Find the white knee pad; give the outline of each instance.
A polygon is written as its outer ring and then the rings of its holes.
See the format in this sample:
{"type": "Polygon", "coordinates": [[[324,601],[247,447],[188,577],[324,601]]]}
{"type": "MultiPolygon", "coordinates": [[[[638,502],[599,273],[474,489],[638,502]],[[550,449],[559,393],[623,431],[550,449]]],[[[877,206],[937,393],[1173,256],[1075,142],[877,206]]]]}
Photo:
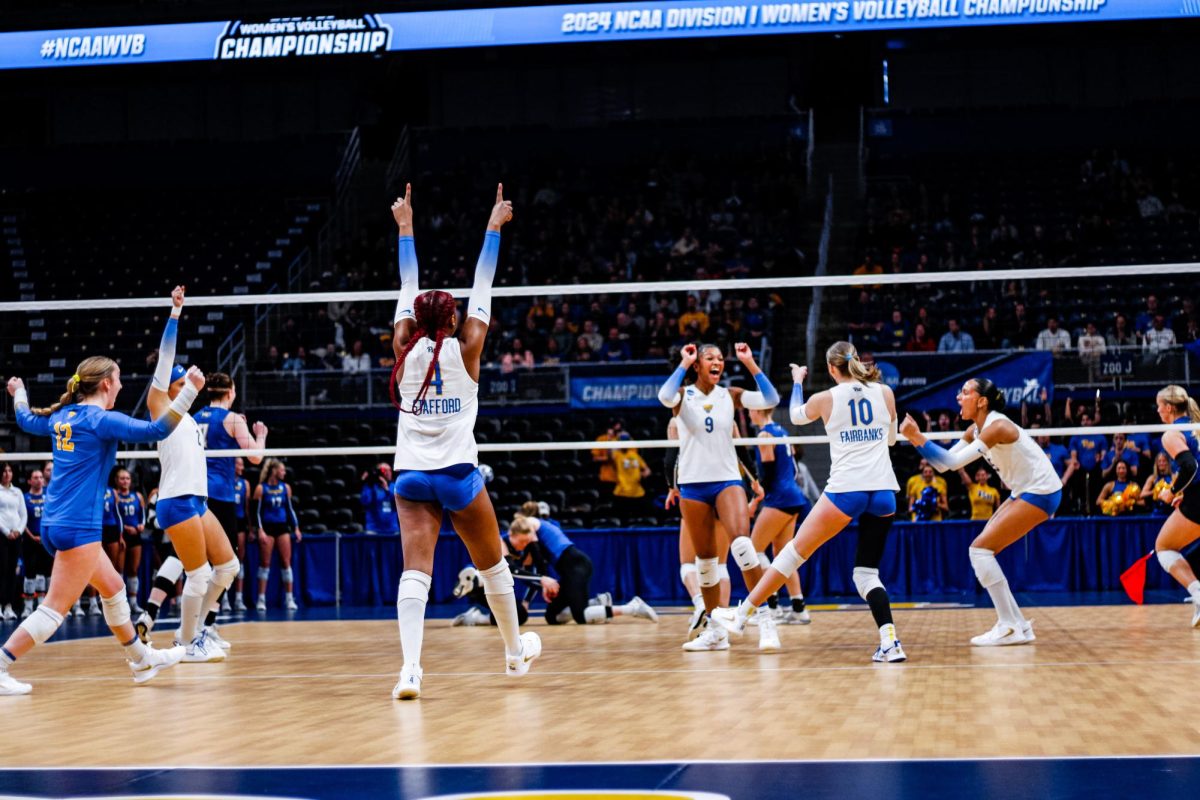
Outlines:
{"type": "Polygon", "coordinates": [[[1184,559],[1180,552],[1171,550],[1160,550],[1155,553],[1158,560],[1163,569],[1169,573],[1173,565],[1184,559]]]}
{"type": "Polygon", "coordinates": [[[208,563],[204,563],[201,567],[187,572],[187,580],[181,593],[186,596],[197,597],[202,597],[206,594],[210,580],[212,579],[212,568],[208,563]]]}
{"type": "Polygon", "coordinates": [[[698,571],[696,564],[693,562],[688,562],[680,565],[679,573],[681,582],[686,583],[690,576],[696,576],[698,571]]]}
{"type": "Polygon", "coordinates": [[[257,570],[257,579],[261,581],[266,581],[269,579],[270,569],[269,567],[259,567],[257,570]]]}
{"type": "Polygon", "coordinates": [[[771,563],[771,567],[782,574],[785,577],[789,577],[806,561],[799,553],[792,542],[788,542],[787,544],[780,548],[780,552],[771,563]]]}
{"type": "Polygon", "coordinates": [[[131,614],[126,592],[123,588],[111,597],[102,598],[103,615],[107,625],[111,628],[117,628],[129,622],[131,614]]]}
{"type": "Polygon", "coordinates": [[[227,590],[232,584],[239,571],[239,561],[235,558],[222,564],[216,565],[213,572],[212,583],[218,586],[223,590],[227,590]]]}
{"type": "Polygon", "coordinates": [[[47,587],[48,581],[46,576],[39,575],[34,578],[34,593],[43,593],[47,591],[47,587]]]}
{"type": "Polygon", "coordinates": [[[61,625],[64,618],[57,612],[45,605],[39,605],[35,611],[19,625],[33,639],[36,644],[42,644],[52,636],[61,625]]]}
{"type": "Polygon", "coordinates": [[[722,564],[718,563],[718,572],[719,580],[724,581],[730,581],[730,573],[727,564],[722,564]]]}
{"type": "Polygon", "coordinates": [[[1005,581],[1005,576],[995,556],[994,551],[985,548],[969,547],[969,554],[970,561],[980,584],[986,589],[1005,581]]]}
{"type": "Polygon", "coordinates": [[[753,570],[759,563],[752,540],[748,537],[742,536],[734,538],[730,545],[731,553],[737,566],[743,571],[753,570]]]}
{"type": "Polygon", "coordinates": [[[485,592],[487,596],[508,594],[513,592],[514,582],[508,563],[503,559],[495,565],[478,573],[485,592]]]}
{"type": "Polygon", "coordinates": [[[169,582],[174,583],[178,581],[183,573],[183,564],[176,556],[169,556],[162,563],[156,575],[163,578],[169,582]]]}
{"type": "Polygon", "coordinates": [[[879,569],[860,567],[855,567],[853,571],[853,579],[857,590],[862,599],[866,600],[869,593],[876,589],[883,589],[884,587],[879,577],[879,569]]]}
{"type": "Polygon", "coordinates": [[[23,591],[25,595],[31,595],[35,593],[35,580],[32,578],[25,578],[23,581],[23,591]]]}
{"type": "Polygon", "coordinates": [[[401,576],[398,587],[397,604],[398,608],[404,601],[417,601],[423,605],[428,602],[428,595],[432,580],[430,575],[414,570],[405,570],[401,576]]]}
{"type": "Polygon", "coordinates": [[[711,558],[697,558],[696,563],[699,579],[699,585],[703,588],[712,587],[718,585],[720,581],[719,566],[719,560],[716,556],[711,558]]]}
{"type": "Polygon", "coordinates": [[[759,567],[765,570],[770,567],[771,561],[764,552],[757,552],[757,558],[759,567]]]}
{"type": "Polygon", "coordinates": [[[282,568],[280,572],[282,582],[286,584],[292,583],[294,579],[293,569],[290,567],[286,568],[282,568]]]}

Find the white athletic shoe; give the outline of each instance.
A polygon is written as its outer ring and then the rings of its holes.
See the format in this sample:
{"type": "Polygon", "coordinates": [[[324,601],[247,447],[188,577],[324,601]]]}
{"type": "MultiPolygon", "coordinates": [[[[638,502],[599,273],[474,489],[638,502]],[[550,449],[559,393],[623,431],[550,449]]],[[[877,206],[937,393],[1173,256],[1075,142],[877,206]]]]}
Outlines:
{"type": "Polygon", "coordinates": [[[648,620],[654,623],[658,623],[658,616],[654,609],[638,596],[634,596],[626,605],[629,610],[629,615],[634,617],[648,620]]]}
{"type": "MultiPolygon", "coordinates": [[[[750,617],[758,616],[752,609],[749,617],[742,617],[739,608],[718,608],[713,610],[710,615],[710,620],[725,630],[731,638],[736,640],[741,638],[750,617]]],[[[768,619],[770,615],[764,614],[762,620],[768,619]]],[[[762,622],[760,619],[760,627],[762,622]]]]}
{"type": "Polygon", "coordinates": [[[705,627],[707,617],[703,608],[695,608],[691,616],[685,642],[689,642],[693,640],[701,634],[705,627]]]}
{"type": "Polygon", "coordinates": [[[144,643],[149,643],[149,635],[155,624],[155,619],[151,617],[147,612],[143,611],[135,622],[135,630],[140,640],[144,643]]]}
{"type": "Polygon", "coordinates": [[[474,606],[472,606],[466,611],[456,616],[452,622],[452,627],[459,626],[481,626],[490,624],[490,618],[489,614],[474,606]]]}
{"type": "Polygon", "coordinates": [[[781,644],[777,629],[776,621],[769,615],[763,615],[759,625],[759,638],[758,649],[763,652],[777,652],[781,650],[781,644]]]}
{"type": "Polygon", "coordinates": [[[101,616],[103,612],[100,607],[97,597],[92,597],[87,610],[88,616],[101,616]]]}
{"type": "Polygon", "coordinates": [[[152,647],[148,648],[145,656],[140,663],[127,662],[133,674],[134,684],[143,684],[155,677],[161,670],[174,666],[184,659],[187,649],[182,646],[177,646],[164,650],[159,650],[152,647]]]}
{"type": "Polygon", "coordinates": [[[392,691],[392,699],[399,700],[416,699],[420,697],[423,669],[418,665],[405,665],[402,669],[397,683],[392,691]]]}
{"type": "Polygon", "coordinates": [[[612,595],[608,592],[602,592],[604,593],[599,593],[589,601],[589,605],[594,605],[606,607],[611,607],[613,604],[612,595]]]}
{"type": "Polygon", "coordinates": [[[1198,605],[1195,610],[1193,616],[1191,624],[1192,628],[1200,628],[1200,605],[1198,605]]]}
{"type": "Polygon", "coordinates": [[[906,661],[907,657],[902,648],[900,641],[896,639],[888,646],[880,645],[875,652],[872,658],[873,662],[880,662],[893,663],[906,661]]]}
{"type": "Polygon", "coordinates": [[[241,593],[239,593],[234,595],[233,606],[233,611],[236,613],[244,613],[247,609],[241,593]]]}
{"type": "Polygon", "coordinates": [[[230,613],[232,609],[227,594],[221,598],[219,609],[219,613],[230,613]]]}
{"type": "Polygon", "coordinates": [[[217,645],[218,647],[227,652],[231,650],[232,644],[224,639],[219,633],[216,624],[205,627],[204,632],[209,643],[217,645]]]}
{"type": "Polygon", "coordinates": [[[72,608],[70,613],[75,617],[82,617],[86,615],[83,609],[80,601],[76,601],[72,608]]]}
{"type": "Polygon", "coordinates": [[[129,600],[129,604],[131,613],[140,615],[144,610],[137,602],[136,598],[130,597],[129,600]]]}
{"type": "Polygon", "coordinates": [[[1025,637],[1027,643],[1033,643],[1036,639],[1033,629],[1033,620],[1027,618],[1023,625],[1022,631],[1025,637]]]}
{"type": "Polygon", "coordinates": [[[33,598],[26,598],[24,602],[24,607],[21,615],[21,619],[26,619],[35,611],[33,598]]]}
{"type": "Polygon", "coordinates": [[[0,672],[0,696],[26,695],[31,693],[32,689],[32,685],[15,680],[9,673],[7,669],[2,669],[0,672]]]}
{"type": "Polygon", "coordinates": [[[506,656],[506,675],[513,677],[522,676],[528,672],[533,661],[541,655],[542,649],[541,639],[536,632],[525,632],[520,637],[523,647],[521,655],[515,656],[506,656]]]}
{"type": "Polygon", "coordinates": [[[787,608],[778,620],[779,624],[790,625],[810,625],[812,621],[810,613],[807,608],[802,611],[798,612],[787,608]]]}
{"type": "Polygon", "coordinates": [[[685,643],[681,648],[686,651],[691,652],[717,651],[728,650],[730,646],[727,631],[718,623],[710,622],[699,636],[693,640],[685,643]]]}
{"type": "Polygon", "coordinates": [[[298,606],[292,594],[290,593],[285,595],[285,600],[284,604],[287,611],[294,611],[298,610],[298,606]]]}
{"type": "Polygon", "coordinates": [[[5,606],[4,606],[2,614],[4,620],[8,621],[18,619],[18,616],[10,604],[5,606]]]}
{"type": "Polygon", "coordinates": [[[256,610],[260,612],[265,612],[267,609],[267,605],[266,601],[265,596],[259,596],[256,602],[256,610]]]}
{"type": "Polygon", "coordinates": [[[203,630],[186,648],[187,649],[181,660],[186,663],[203,663],[224,661],[226,657],[225,651],[208,639],[206,634],[203,630]]]}
{"type": "Polygon", "coordinates": [[[971,645],[982,647],[1019,645],[1024,644],[1028,641],[1022,628],[1015,628],[1009,623],[998,621],[990,630],[971,639],[971,645]]]}

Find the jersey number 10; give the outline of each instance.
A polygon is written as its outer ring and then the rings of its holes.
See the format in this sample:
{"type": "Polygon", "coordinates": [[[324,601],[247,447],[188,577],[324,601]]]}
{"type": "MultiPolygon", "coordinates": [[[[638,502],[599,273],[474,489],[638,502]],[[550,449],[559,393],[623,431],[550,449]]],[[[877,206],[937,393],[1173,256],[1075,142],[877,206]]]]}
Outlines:
{"type": "Polygon", "coordinates": [[[853,399],[849,400],[848,404],[852,420],[852,425],[856,426],[860,424],[865,425],[870,425],[873,421],[873,408],[868,398],[862,398],[857,401],[853,399]]]}

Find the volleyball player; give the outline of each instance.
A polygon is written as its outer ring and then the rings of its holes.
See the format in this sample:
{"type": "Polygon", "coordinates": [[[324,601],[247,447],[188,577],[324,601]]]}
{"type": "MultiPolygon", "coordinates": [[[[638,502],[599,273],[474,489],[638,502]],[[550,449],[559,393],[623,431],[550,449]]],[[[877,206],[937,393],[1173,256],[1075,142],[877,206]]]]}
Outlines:
{"type": "MultiPolygon", "coordinates": [[[[112,485],[112,479],[115,475],[115,470],[110,479],[110,485],[105,489],[101,522],[102,528],[102,546],[106,555],[118,573],[122,572],[123,541],[121,520],[116,503],[116,494],[112,485]]],[[[89,587],[85,594],[90,596],[87,612],[89,616],[97,616],[101,614],[98,598],[93,587],[89,587]]]]}
{"type": "Polygon", "coordinates": [[[396,357],[389,390],[399,410],[394,490],[401,532],[404,569],[398,586],[397,609],[403,664],[392,698],[411,699],[421,696],[424,613],[431,581],[434,551],[444,511],[448,511],[454,528],[465,544],[476,567],[505,646],[505,673],[511,676],[525,675],[542,650],[537,633],[520,634],[513,576],[503,554],[496,517],[480,471],[473,429],[477,414],[480,358],[491,317],[491,291],[499,254],[501,227],[513,218],[513,209],[498,186],[459,336],[455,301],[450,294],[439,290],[420,293],[412,222],[411,185],[391,207],[397,225],[400,295],[395,312],[393,345],[396,357]]]}
{"type": "Polygon", "coordinates": [[[808,369],[792,364],[793,391],[789,406],[790,421],[798,426],[822,419],[830,438],[831,470],[826,489],[788,546],[780,548],[763,577],[737,609],[717,615],[718,621],[735,632],[743,629],[749,617],[825,542],[842,531],[855,518],[860,522],[853,578],[860,595],[868,604],[879,632],[879,645],[872,657],[875,662],[898,662],[907,659],[895,630],[888,594],[879,577],[879,566],[895,512],[895,493],[899,490],[889,457],[889,448],[895,441],[895,401],[891,389],[882,383],[878,367],[863,363],[852,343],[838,341],[826,351],[827,370],[835,385],[805,401],[802,384],[808,369]]]}
{"type": "Polygon", "coordinates": [[[246,612],[244,600],[244,566],[245,562],[249,519],[249,508],[251,492],[248,481],[244,478],[244,460],[240,456],[234,459],[235,469],[234,496],[237,537],[237,555],[240,565],[238,575],[235,581],[232,609],[236,612],[246,612]]]}
{"type": "MultiPolygon", "coordinates": [[[[1200,439],[1194,429],[1168,431],[1162,437],[1162,448],[1175,463],[1177,472],[1171,485],[1161,491],[1158,499],[1174,509],[1163,524],[1155,543],[1155,549],[1160,565],[1187,590],[1195,607],[1191,627],[1200,627],[1200,584],[1192,564],[1182,556],[1181,551],[1200,537],[1200,489],[1196,480],[1197,458],[1200,454],[1200,439]]],[[[1200,423],[1200,407],[1179,385],[1169,385],[1159,392],[1156,398],[1158,415],[1164,424],[1189,425],[1200,423]]]]}
{"type": "Polygon", "coordinates": [[[34,612],[36,604],[44,599],[47,588],[48,577],[51,573],[52,560],[47,550],[42,546],[42,520],[45,502],[44,477],[42,470],[34,470],[28,478],[29,490],[24,496],[27,515],[27,521],[22,543],[21,555],[24,566],[24,608],[20,618],[25,619],[34,612]]]}
{"type": "Polygon", "coordinates": [[[116,505],[122,529],[123,546],[116,566],[118,571],[124,576],[130,605],[132,613],[140,615],[144,610],[137,604],[140,587],[139,573],[142,553],[142,537],[145,527],[145,500],[141,493],[132,491],[132,475],[127,469],[122,468],[117,471],[115,494],[116,505]]]}
{"type": "MultiPolygon", "coordinates": [[[[210,632],[201,628],[201,618],[236,577],[239,565],[227,538],[216,517],[207,507],[207,474],[202,430],[190,414],[185,414],[173,433],[157,445],[162,469],[156,510],[159,524],[166,532],[187,576],[180,598],[180,625],[175,641],[187,647],[184,662],[224,661],[225,652],[210,632]]],[[[174,364],[178,324],[185,298],[183,286],[172,291],[172,312],[165,326],[152,383],[147,395],[147,406],[154,415],[171,402],[182,388],[183,367],[174,364]]]]}
{"type": "MultiPolygon", "coordinates": [[[[266,447],[267,428],[261,421],[254,424],[252,437],[244,415],[230,411],[237,397],[236,385],[228,374],[217,372],[207,376],[206,386],[211,402],[195,415],[208,450],[229,450],[233,449],[260,450],[266,447]]],[[[237,581],[244,579],[244,538],[239,539],[237,478],[235,460],[231,457],[206,457],[208,508],[212,511],[229,541],[231,551],[237,553],[238,563],[237,581]]],[[[219,606],[215,605],[206,609],[205,629],[214,629],[219,606]]],[[[247,457],[252,465],[261,463],[262,455],[254,455],[247,457]]],[[[222,592],[218,602],[227,604],[226,593],[222,592]]]]}
{"type": "Polygon", "coordinates": [[[101,516],[104,487],[115,461],[117,442],[149,442],[163,439],[179,424],[205,379],[195,367],[189,370],[179,394],[153,422],[140,421],[110,410],[121,388],[119,366],[107,357],[94,356],[81,361],[58,402],[46,409],[31,410],[22,380],[14,377],[7,382],[19,427],[31,434],[53,438],[56,463],[55,478],[45,495],[42,542],[55,558],[53,577],[46,598],[0,648],[0,695],[28,694],[33,687],[12,678],[8,671],[16,660],[51,637],[62,623],[64,616],[89,582],[101,592],[105,620],[125,651],[136,684],[148,681],[162,669],[178,663],[186,651],[181,647],[160,651],[141,643],[132,627],[124,582],[101,550],[101,516]]]}
{"type": "MultiPolygon", "coordinates": [[[[748,345],[737,342],[734,352],[758,385],[758,392],[720,386],[719,382],[724,370],[724,357],[717,345],[686,345],[681,352],[681,363],[659,391],[659,401],[672,410],[678,421],[681,445],[678,460],[678,480],[682,515],[697,556],[698,583],[705,602],[706,620],[720,604],[717,520],[718,514],[732,540],[731,551],[741,569],[759,566],[756,557],[751,565],[745,555],[754,551],[744,546],[749,540],[748,502],[733,441],[735,409],[771,408],[779,403],[779,394],[759,368],[748,345]],[[696,378],[693,384],[684,388],[684,381],[694,366],[696,378]]],[[[728,637],[723,626],[700,623],[707,626],[699,636],[684,643],[683,648],[689,652],[729,649],[728,637]]],[[[766,622],[768,630],[774,622],[766,622]]]]}
{"type": "Polygon", "coordinates": [[[256,610],[266,611],[266,592],[273,551],[278,551],[280,558],[280,574],[285,594],[284,603],[286,611],[295,611],[298,607],[294,598],[294,572],[292,568],[292,534],[298,543],[302,536],[292,502],[292,489],[285,481],[287,467],[278,459],[268,459],[264,464],[260,474],[260,482],[255,488],[252,498],[252,512],[258,524],[258,539],[260,550],[260,560],[257,575],[257,589],[256,610]]]}
{"type": "Polygon", "coordinates": [[[20,559],[21,539],[27,524],[27,514],[23,493],[13,483],[13,471],[10,464],[4,462],[0,467],[0,608],[0,617],[4,620],[16,620],[18,616],[12,605],[19,596],[16,581],[20,559]]]}
{"type": "Polygon", "coordinates": [[[1022,615],[995,554],[1020,539],[1055,513],[1061,501],[1063,486],[1049,459],[1029,434],[1001,413],[1006,405],[1004,394],[990,379],[974,378],[965,383],[957,396],[961,418],[970,423],[961,440],[948,450],[926,439],[911,416],[907,416],[899,429],[935,469],[941,472],[963,468],[982,457],[995,469],[999,477],[1011,490],[1011,496],[999,507],[969,548],[969,557],[978,580],[987,590],[997,611],[998,620],[992,629],[971,639],[975,646],[1004,646],[1030,643],[1035,640],[1031,622],[1022,615]]]}

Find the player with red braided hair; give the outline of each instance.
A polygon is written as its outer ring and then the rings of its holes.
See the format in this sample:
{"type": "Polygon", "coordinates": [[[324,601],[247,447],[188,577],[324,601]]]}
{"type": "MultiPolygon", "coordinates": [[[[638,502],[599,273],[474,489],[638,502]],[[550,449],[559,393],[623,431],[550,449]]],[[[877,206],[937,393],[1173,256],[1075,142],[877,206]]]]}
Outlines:
{"type": "Polygon", "coordinates": [[[459,330],[455,299],[444,290],[420,293],[412,223],[411,184],[403,197],[396,200],[391,209],[399,229],[398,254],[401,291],[395,314],[393,346],[397,358],[391,381],[391,398],[399,410],[395,479],[396,506],[401,533],[404,569],[399,583],[397,605],[403,664],[393,695],[394,699],[414,699],[420,696],[423,673],[420,663],[425,609],[431,582],[434,552],[444,512],[448,512],[475,565],[506,650],[506,675],[522,676],[542,650],[539,636],[531,632],[520,634],[513,578],[503,554],[497,519],[478,467],[478,453],[473,431],[478,409],[478,383],[481,355],[490,320],[492,287],[499,254],[501,227],[512,219],[512,203],[503,199],[503,185],[498,185],[467,306],[467,318],[459,330]]]}

